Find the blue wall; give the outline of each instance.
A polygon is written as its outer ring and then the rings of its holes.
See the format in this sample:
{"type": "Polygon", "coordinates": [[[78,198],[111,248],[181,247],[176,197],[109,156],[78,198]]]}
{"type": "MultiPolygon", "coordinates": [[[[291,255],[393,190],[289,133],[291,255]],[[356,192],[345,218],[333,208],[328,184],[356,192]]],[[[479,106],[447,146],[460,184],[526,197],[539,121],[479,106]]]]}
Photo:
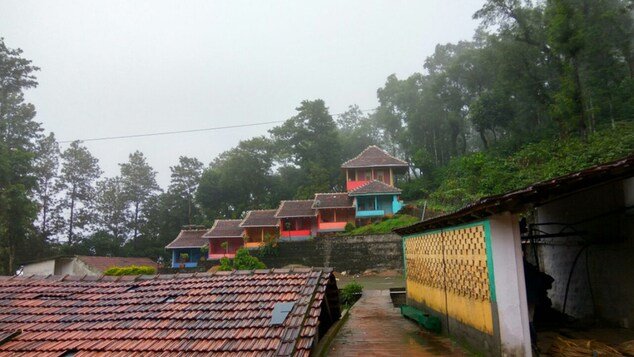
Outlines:
{"type": "Polygon", "coordinates": [[[185,263],[185,267],[190,268],[198,267],[196,266],[202,254],[199,248],[184,248],[180,249],[173,249],[172,252],[172,265],[171,263],[172,268],[179,268],[180,266],[179,258],[181,253],[185,253],[189,254],[189,261],[185,263]]]}

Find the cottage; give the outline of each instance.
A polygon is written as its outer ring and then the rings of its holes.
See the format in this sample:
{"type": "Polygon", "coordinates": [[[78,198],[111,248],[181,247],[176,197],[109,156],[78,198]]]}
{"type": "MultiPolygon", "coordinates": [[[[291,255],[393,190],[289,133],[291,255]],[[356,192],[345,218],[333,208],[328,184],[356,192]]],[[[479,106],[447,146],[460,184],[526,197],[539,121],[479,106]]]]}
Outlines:
{"type": "Polygon", "coordinates": [[[373,218],[395,215],[402,207],[403,203],[398,197],[402,190],[377,180],[372,180],[348,192],[348,195],[354,199],[354,205],[356,214],[355,216],[360,222],[369,221],[373,218]]]}
{"type": "Polygon", "coordinates": [[[313,202],[312,208],[317,211],[317,229],[319,233],[344,231],[346,226],[350,222],[354,222],[355,218],[355,212],[353,199],[346,193],[317,193],[313,202]]]}
{"type": "Polygon", "coordinates": [[[279,219],[274,216],[277,210],[274,209],[270,210],[254,210],[248,211],[244,219],[239,225],[244,229],[245,247],[250,248],[257,248],[265,244],[269,240],[279,238],[279,219]]]}
{"type": "Polygon", "coordinates": [[[630,321],[634,321],[634,264],[630,264],[634,251],[634,155],[630,157],[532,185],[520,190],[484,198],[455,212],[396,230],[403,238],[407,291],[407,304],[439,318],[443,331],[489,355],[531,356],[533,344],[543,352],[548,351],[559,326],[568,328],[568,337],[595,339],[610,335],[610,344],[616,344],[634,336],[630,321]],[[593,327],[604,327],[603,335],[592,335],[593,327]],[[520,222],[519,213],[528,219],[520,222]],[[576,332],[571,326],[584,328],[576,332]],[[567,321],[577,319],[573,326],[567,321]],[[551,339],[539,338],[549,334],[551,339]]]}
{"type": "Polygon", "coordinates": [[[175,356],[179,355],[258,356],[309,356],[332,324],[341,317],[336,282],[331,270],[307,268],[147,276],[106,277],[56,276],[0,277],[0,355],[33,355],[44,356],[103,355],[114,356],[147,355],[175,356]]]}
{"type": "Polygon", "coordinates": [[[63,275],[67,274],[78,275],[101,275],[106,270],[113,267],[125,267],[133,265],[140,266],[148,266],[157,269],[159,265],[150,258],[140,257],[119,257],[89,256],[74,255],[72,256],[61,256],[23,263],[22,268],[22,274],[27,275],[63,275]]]}
{"type": "Polygon", "coordinates": [[[313,207],[314,200],[289,200],[287,201],[282,201],[275,215],[276,218],[280,220],[279,226],[280,230],[280,240],[300,240],[307,239],[316,234],[317,226],[317,211],[313,207]]]}
{"type": "Polygon", "coordinates": [[[393,156],[376,146],[369,146],[356,157],[345,162],[341,167],[345,171],[346,179],[346,190],[351,191],[374,180],[378,180],[390,186],[394,186],[396,182],[395,175],[406,173],[409,167],[408,163],[393,156]]]}
{"type": "Polygon", "coordinates": [[[208,241],[201,237],[208,231],[205,229],[187,229],[181,230],[178,236],[170,243],[165,248],[165,249],[172,252],[172,268],[177,268],[182,265],[188,268],[193,268],[197,267],[199,260],[203,254],[201,250],[204,247],[208,245],[208,241]]]}
{"type": "Polygon", "coordinates": [[[237,250],[244,246],[244,229],[239,225],[243,221],[239,219],[223,219],[219,220],[215,220],[213,226],[201,237],[208,240],[209,248],[208,258],[213,260],[225,257],[230,258],[234,258],[237,250]]]}

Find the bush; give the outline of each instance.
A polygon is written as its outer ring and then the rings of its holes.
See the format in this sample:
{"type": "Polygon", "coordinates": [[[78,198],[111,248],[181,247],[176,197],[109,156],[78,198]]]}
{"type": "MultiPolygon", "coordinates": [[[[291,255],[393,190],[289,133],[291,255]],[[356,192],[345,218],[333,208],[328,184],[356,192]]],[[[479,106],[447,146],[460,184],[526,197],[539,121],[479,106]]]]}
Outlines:
{"type": "Polygon", "coordinates": [[[354,223],[350,222],[348,222],[345,226],[345,231],[348,232],[353,231],[356,227],[354,223]]]}
{"type": "Polygon", "coordinates": [[[351,282],[346,285],[341,291],[341,302],[344,308],[349,308],[359,299],[361,294],[363,290],[363,286],[356,282],[351,282]]]}
{"type": "Polygon", "coordinates": [[[247,248],[241,248],[237,250],[235,258],[231,260],[225,257],[221,258],[220,262],[221,264],[219,269],[220,271],[243,270],[265,269],[266,268],[265,264],[261,262],[258,258],[251,256],[247,248]]]}
{"type": "Polygon", "coordinates": [[[135,275],[152,275],[156,274],[156,268],[149,266],[140,266],[133,265],[125,267],[112,267],[108,269],[103,272],[104,275],[112,276],[135,275]]]}

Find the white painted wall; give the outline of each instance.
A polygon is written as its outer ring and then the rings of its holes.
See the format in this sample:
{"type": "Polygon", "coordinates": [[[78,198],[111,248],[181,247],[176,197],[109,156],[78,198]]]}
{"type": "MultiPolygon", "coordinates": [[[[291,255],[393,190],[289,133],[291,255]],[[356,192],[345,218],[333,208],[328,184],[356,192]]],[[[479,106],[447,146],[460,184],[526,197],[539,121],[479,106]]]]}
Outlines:
{"type": "Polygon", "coordinates": [[[525,281],[518,218],[510,213],[504,213],[490,218],[491,248],[494,275],[501,344],[503,356],[532,356],[525,281]]]}
{"type": "Polygon", "coordinates": [[[44,261],[23,265],[23,275],[49,275],[54,274],[55,266],[55,259],[52,259],[44,261]]]}

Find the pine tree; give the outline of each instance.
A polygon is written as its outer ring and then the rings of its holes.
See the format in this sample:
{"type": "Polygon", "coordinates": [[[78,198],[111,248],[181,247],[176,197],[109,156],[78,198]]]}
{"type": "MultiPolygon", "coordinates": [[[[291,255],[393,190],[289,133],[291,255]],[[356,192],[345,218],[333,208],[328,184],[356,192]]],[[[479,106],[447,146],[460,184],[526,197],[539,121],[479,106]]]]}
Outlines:
{"type": "Polygon", "coordinates": [[[128,163],[120,164],[121,178],[123,182],[124,192],[127,199],[132,208],[131,220],[130,224],[133,230],[133,238],[137,238],[144,216],[144,206],[148,199],[156,193],[160,189],[156,181],[156,171],[148,164],[144,156],[141,152],[137,151],[130,155],[128,163]]]}

